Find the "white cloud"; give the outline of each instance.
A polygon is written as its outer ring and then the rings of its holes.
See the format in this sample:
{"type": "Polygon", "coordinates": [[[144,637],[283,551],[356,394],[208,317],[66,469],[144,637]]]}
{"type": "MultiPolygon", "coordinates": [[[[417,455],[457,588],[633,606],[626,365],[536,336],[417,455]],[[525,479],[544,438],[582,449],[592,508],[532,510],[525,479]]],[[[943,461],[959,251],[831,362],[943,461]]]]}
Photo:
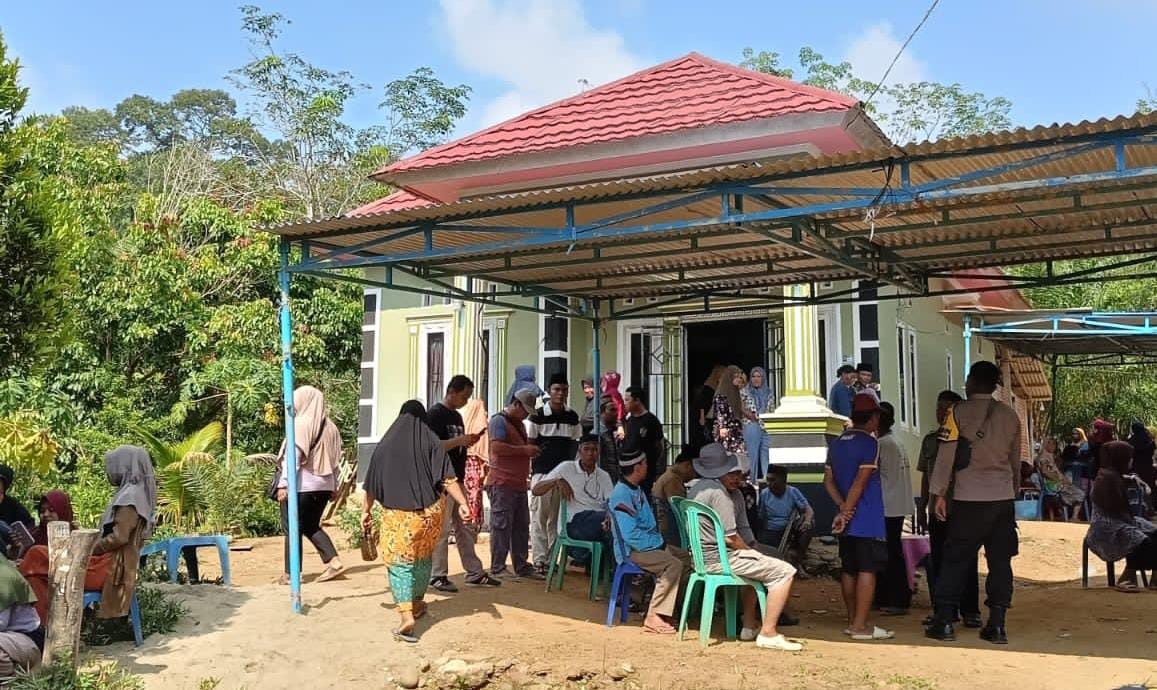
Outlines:
{"type": "MultiPolygon", "coordinates": [[[[887,21],[871,25],[852,41],[845,53],[845,59],[850,62],[856,75],[863,79],[873,82],[879,81],[887,70],[889,65],[901,47],[903,41],[895,36],[892,26],[887,21]]],[[[887,79],[886,86],[922,81],[928,78],[926,65],[912,54],[911,44],[897,60],[887,79]]]]}
{"type": "Polygon", "coordinates": [[[623,37],[615,31],[591,26],[579,0],[441,0],[440,4],[457,60],[464,68],[505,83],[507,90],[483,105],[480,126],[487,126],[556,100],[576,94],[584,88],[583,80],[590,86],[597,86],[644,68],[648,63],[626,49],[623,37]]]}

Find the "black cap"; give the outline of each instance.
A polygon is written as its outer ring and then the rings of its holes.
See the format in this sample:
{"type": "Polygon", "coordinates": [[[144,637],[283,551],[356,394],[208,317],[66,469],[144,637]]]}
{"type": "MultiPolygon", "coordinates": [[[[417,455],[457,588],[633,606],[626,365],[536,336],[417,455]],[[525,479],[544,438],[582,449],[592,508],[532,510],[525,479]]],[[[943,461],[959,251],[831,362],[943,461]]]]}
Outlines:
{"type": "Polygon", "coordinates": [[[556,385],[569,386],[569,383],[565,374],[559,372],[552,375],[549,380],[548,387],[556,385]]]}
{"type": "Polygon", "coordinates": [[[856,372],[867,372],[872,373],[874,370],[872,365],[866,362],[862,362],[857,365],[856,372]]]}

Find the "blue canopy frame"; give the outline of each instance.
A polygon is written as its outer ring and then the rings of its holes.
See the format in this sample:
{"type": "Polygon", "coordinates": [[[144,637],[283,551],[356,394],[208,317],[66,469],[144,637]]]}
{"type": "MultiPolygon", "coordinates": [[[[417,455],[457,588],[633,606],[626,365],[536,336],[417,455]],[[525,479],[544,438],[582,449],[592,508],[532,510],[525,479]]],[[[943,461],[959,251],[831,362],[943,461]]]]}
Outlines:
{"type": "MultiPolygon", "coordinates": [[[[970,268],[1047,262],[1046,276],[1006,276],[996,290],[1157,276],[1151,264],[1157,259],[1157,184],[1157,115],[989,135],[812,159],[746,164],[492,196],[364,216],[350,216],[272,228],[280,237],[280,318],[288,468],[295,464],[290,276],[301,274],[400,291],[584,319],[598,331],[605,321],[858,301],[857,289],[790,299],[778,288],[790,284],[849,279],[892,286],[895,292],[872,297],[880,300],[977,292],[933,286],[934,278],[968,277],[970,268]],[[1054,260],[1127,254],[1133,257],[1095,269],[1056,274],[1054,260]]],[[[300,546],[290,539],[291,605],[300,612],[300,546]]],[[[288,501],[289,531],[298,531],[297,505],[288,501]]],[[[297,473],[288,472],[289,493],[296,495],[297,473]]],[[[598,370],[600,337],[595,336],[594,358],[598,370]]],[[[967,323],[966,338],[981,330],[967,323]]]]}

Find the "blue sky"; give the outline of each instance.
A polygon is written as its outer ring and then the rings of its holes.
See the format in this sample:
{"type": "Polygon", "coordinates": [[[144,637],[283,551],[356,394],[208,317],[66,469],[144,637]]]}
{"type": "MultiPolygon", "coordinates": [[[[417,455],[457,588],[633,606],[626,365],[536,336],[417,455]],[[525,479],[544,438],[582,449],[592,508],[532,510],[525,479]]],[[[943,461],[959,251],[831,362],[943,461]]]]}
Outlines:
{"type": "MultiPolygon", "coordinates": [[[[464,132],[579,91],[581,79],[595,85],[694,50],[724,61],[739,61],[742,47],[779,51],[792,63],[800,45],[810,45],[830,58],[849,59],[863,77],[877,79],[926,8],[926,2],[820,2],[661,0],[382,0],[374,2],[269,0],[260,6],[292,19],[282,45],[327,68],[348,70],[376,90],[355,102],[349,117],[359,126],[376,122],[382,85],[420,66],[431,66],[444,81],[472,85],[471,112],[459,129],[464,132]]],[[[1015,124],[1066,122],[1131,112],[1149,83],[1157,91],[1157,49],[1153,48],[1157,0],[943,0],[899,62],[889,82],[923,79],[951,82],[1012,100],[1015,124]]],[[[101,3],[74,1],[5,4],[0,10],[0,30],[24,66],[23,81],[32,88],[31,109],[51,113],[67,105],[110,106],[134,92],[163,98],[184,87],[227,87],[223,76],[249,59],[236,1],[166,2],[131,0],[101,3]]]]}

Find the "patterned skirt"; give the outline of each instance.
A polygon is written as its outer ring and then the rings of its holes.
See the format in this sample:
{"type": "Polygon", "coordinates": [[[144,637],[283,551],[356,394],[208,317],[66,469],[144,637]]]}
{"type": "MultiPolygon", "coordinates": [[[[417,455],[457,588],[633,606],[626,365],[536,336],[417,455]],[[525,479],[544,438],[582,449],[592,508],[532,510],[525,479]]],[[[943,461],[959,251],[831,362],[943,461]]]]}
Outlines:
{"type": "Polygon", "coordinates": [[[381,550],[383,559],[388,567],[390,586],[396,604],[401,611],[412,611],[412,603],[423,598],[429,583],[432,566],[432,555],[441,534],[445,499],[441,497],[437,502],[423,510],[413,511],[387,509],[383,511],[381,523],[381,550]]]}
{"type": "Polygon", "coordinates": [[[485,460],[478,456],[472,454],[467,457],[464,490],[474,525],[482,525],[483,511],[483,487],[485,464],[485,460]]]}

